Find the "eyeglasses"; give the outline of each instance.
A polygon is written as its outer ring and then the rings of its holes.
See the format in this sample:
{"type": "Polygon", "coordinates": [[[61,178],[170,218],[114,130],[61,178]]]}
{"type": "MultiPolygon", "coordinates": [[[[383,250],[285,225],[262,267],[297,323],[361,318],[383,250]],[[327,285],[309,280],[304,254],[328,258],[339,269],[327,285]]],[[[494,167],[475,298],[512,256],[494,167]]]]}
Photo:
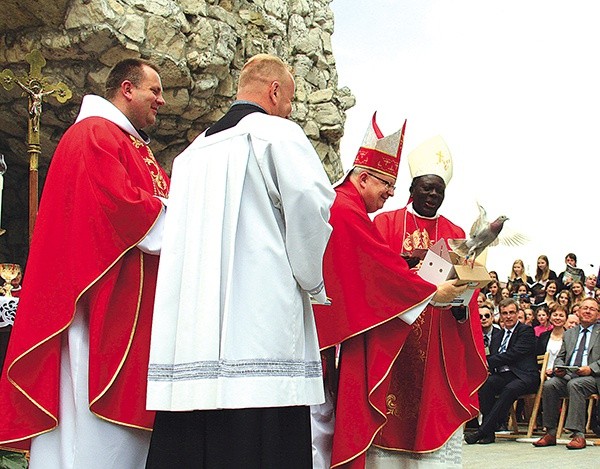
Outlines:
{"type": "Polygon", "coordinates": [[[598,312],[599,310],[599,309],[595,307],[585,306],[581,306],[580,305],[579,310],[583,311],[587,311],[598,312]]]}
{"type": "Polygon", "coordinates": [[[395,190],[396,188],[396,186],[385,180],[369,172],[367,172],[368,175],[378,180],[383,183],[388,191],[391,190],[395,190]]]}
{"type": "Polygon", "coordinates": [[[505,311],[501,311],[500,314],[505,316],[510,315],[516,315],[517,313],[517,311],[513,311],[503,310],[505,311]]]}
{"type": "Polygon", "coordinates": [[[487,313],[485,314],[480,314],[480,319],[489,319],[491,316],[491,314],[487,313]]]}

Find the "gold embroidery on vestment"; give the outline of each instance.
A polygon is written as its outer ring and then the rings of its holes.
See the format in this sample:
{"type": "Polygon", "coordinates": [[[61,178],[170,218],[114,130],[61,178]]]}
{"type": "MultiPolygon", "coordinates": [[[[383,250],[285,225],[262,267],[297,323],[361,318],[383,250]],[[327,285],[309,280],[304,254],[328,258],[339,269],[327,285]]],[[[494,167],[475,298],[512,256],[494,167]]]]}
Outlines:
{"type": "Polygon", "coordinates": [[[159,166],[149,146],[145,145],[145,143],[135,138],[134,136],[130,135],[130,137],[135,148],[139,149],[145,146],[146,154],[140,153],[146,164],[152,180],[154,189],[154,195],[162,196],[166,198],[168,196],[167,187],[167,183],[163,176],[159,166]]]}

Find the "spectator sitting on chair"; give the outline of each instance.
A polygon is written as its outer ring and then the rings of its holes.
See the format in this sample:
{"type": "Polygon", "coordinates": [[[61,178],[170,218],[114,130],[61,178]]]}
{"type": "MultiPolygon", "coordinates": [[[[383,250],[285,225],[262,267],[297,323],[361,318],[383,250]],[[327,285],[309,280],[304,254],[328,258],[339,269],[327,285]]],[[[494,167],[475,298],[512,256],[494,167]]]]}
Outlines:
{"type": "Polygon", "coordinates": [[[498,423],[502,423],[506,417],[511,406],[520,395],[535,392],[539,385],[539,374],[535,352],[536,339],[532,328],[517,321],[517,304],[514,299],[508,298],[501,301],[499,306],[503,327],[502,335],[493,336],[490,345],[490,354],[487,358],[491,374],[479,391],[480,406],[483,417],[483,422],[479,430],[473,434],[465,435],[465,440],[467,444],[479,443],[484,444],[494,443],[495,439],[494,433],[498,423]]]}
{"type": "Polygon", "coordinates": [[[537,447],[556,446],[556,432],[559,416],[560,397],[569,397],[565,427],[573,432],[572,440],[567,444],[567,449],[582,449],[586,447],[586,441],[584,435],[586,423],[586,399],[592,394],[599,392],[600,368],[600,325],[595,324],[600,316],[598,299],[588,298],[583,300],[578,311],[580,325],[564,332],[563,339],[563,344],[555,362],[554,377],[544,382],[542,402],[543,408],[543,424],[547,432],[543,437],[532,444],[537,447]],[[564,366],[579,367],[573,371],[562,368],[564,366]]]}
{"type": "Polygon", "coordinates": [[[554,363],[559,352],[562,346],[567,314],[565,308],[557,303],[552,303],[550,310],[550,316],[549,323],[553,326],[552,329],[544,332],[537,338],[537,356],[542,355],[549,351],[549,357],[546,372],[548,376],[553,376],[554,363]]]}

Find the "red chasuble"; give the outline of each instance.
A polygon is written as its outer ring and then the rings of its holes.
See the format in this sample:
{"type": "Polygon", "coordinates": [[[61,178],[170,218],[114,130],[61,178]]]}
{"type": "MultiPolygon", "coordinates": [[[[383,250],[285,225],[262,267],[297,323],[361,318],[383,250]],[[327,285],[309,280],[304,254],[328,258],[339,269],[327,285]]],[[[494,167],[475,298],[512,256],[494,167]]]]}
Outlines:
{"type": "Polygon", "coordinates": [[[326,289],[333,305],[314,307],[321,350],[342,342],[336,408],[336,419],[333,443],[332,466],[364,467],[365,453],[378,431],[387,421],[386,393],[389,387],[390,369],[411,329],[398,316],[415,306],[429,300],[437,289],[409,270],[405,261],[395,252],[391,250],[368,216],[364,202],[355,187],[348,180],[336,188],[336,198],[331,210],[330,222],[333,230],[324,258],[324,276],[326,289]]]}
{"type": "MultiPolygon", "coordinates": [[[[477,303],[475,294],[469,306],[470,311],[469,320],[460,325],[448,310],[442,310],[429,305],[412,326],[405,326],[410,330],[404,346],[392,368],[386,399],[387,423],[376,436],[373,444],[386,449],[416,452],[429,452],[440,448],[463,423],[478,415],[478,404],[477,391],[488,375],[477,303]]],[[[373,221],[396,254],[409,254],[416,249],[427,249],[441,238],[464,238],[464,231],[440,215],[436,220],[418,217],[405,209],[380,214],[373,221]]]]}
{"type": "Polygon", "coordinates": [[[90,335],[89,397],[91,411],[108,421],[134,427],[151,429],[154,414],[145,410],[146,385],[152,312],[158,257],[142,253],[135,245],[147,234],[158,218],[162,204],[155,195],[167,197],[168,179],[145,144],[105,119],[91,116],[69,128],[56,149],[46,181],[35,228],[21,295],[0,385],[0,442],[12,442],[38,435],[55,427],[58,421],[61,338],[73,319],[77,304],[82,304],[89,315],[90,335]]]}

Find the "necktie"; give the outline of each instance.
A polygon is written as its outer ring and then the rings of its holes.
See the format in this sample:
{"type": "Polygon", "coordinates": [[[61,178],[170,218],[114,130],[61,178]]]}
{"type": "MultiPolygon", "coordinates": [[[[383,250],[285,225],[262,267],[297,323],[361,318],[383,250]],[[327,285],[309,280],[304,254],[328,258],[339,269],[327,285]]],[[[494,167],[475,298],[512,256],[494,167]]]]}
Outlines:
{"type": "Polygon", "coordinates": [[[489,342],[490,342],[489,338],[487,334],[484,334],[483,339],[484,345],[486,348],[489,347],[489,342]]]}
{"type": "Polygon", "coordinates": [[[586,335],[588,331],[587,327],[581,331],[582,333],[580,341],[579,341],[577,353],[574,360],[573,365],[576,366],[581,367],[582,365],[583,356],[585,347],[586,339],[586,335]]]}
{"type": "Polygon", "coordinates": [[[506,352],[507,346],[510,338],[511,332],[511,330],[507,330],[504,337],[502,342],[498,351],[498,353],[502,353],[506,352]]]}

